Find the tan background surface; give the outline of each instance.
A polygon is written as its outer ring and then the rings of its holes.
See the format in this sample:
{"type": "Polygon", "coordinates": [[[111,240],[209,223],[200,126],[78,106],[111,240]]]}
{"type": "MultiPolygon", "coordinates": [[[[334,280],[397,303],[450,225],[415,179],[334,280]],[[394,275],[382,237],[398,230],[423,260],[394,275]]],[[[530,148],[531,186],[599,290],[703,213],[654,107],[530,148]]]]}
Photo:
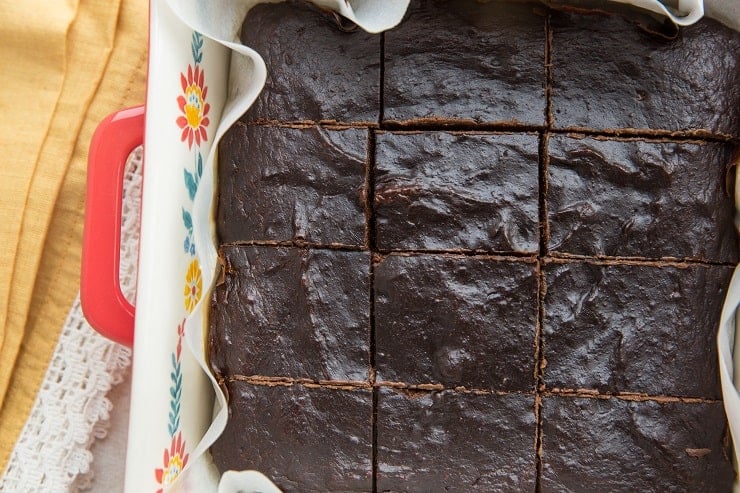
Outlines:
{"type": "Polygon", "coordinates": [[[113,111],[144,102],[148,29],[148,2],[144,0],[28,0],[22,1],[0,0],[0,47],[2,58],[0,73],[0,138],[4,163],[4,177],[0,182],[0,472],[4,469],[11,450],[30,410],[67,313],[79,288],[80,252],[82,233],[87,146],[97,123],[113,111]]]}

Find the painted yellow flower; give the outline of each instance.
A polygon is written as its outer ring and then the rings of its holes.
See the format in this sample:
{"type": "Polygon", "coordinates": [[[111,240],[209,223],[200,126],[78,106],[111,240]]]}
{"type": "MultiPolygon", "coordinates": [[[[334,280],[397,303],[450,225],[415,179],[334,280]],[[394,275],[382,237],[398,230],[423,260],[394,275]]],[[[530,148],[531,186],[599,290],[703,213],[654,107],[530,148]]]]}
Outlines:
{"type": "Polygon", "coordinates": [[[208,88],[204,85],[204,71],[197,65],[193,68],[189,64],[187,74],[181,74],[181,86],[184,94],[179,96],[177,100],[179,109],[185,115],[177,117],[177,124],[182,131],[181,140],[187,141],[190,149],[194,141],[199,147],[202,141],[207,141],[206,128],[210,122],[208,115],[211,106],[206,101],[208,88]]]}
{"type": "Polygon", "coordinates": [[[197,259],[193,259],[189,265],[186,275],[184,291],[184,299],[185,307],[188,313],[191,313],[202,296],[202,278],[201,271],[197,259]]]}

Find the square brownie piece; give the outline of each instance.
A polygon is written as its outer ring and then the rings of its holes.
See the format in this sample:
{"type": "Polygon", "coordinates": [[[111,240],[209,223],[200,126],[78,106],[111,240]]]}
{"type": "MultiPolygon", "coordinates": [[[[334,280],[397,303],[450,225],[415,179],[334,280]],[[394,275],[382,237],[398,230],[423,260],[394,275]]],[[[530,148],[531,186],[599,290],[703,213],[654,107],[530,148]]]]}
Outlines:
{"type": "Polygon", "coordinates": [[[272,247],[233,246],[221,248],[225,268],[225,280],[213,290],[210,314],[210,363],[216,373],[227,376],[235,375],[304,378],[315,380],[367,380],[369,370],[369,316],[370,294],[369,277],[370,257],[368,252],[356,252],[272,247]]]}
{"type": "Polygon", "coordinates": [[[678,131],[699,131],[737,136],[740,131],[740,72],[737,68],[740,63],[740,34],[712,20],[705,19],[694,25],[682,28],[677,39],[667,40],[644,31],[622,16],[613,16],[552,13],[552,108],[555,126],[603,129],[627,128],[678,131]],[[594,41],[584,46],[586,38],[594,41]]]}
{"type": "Polygon", "coordinates": [[[516,3],[429,0],[410,2],[405,21],[385,34],[384,101],[384,117],[386,121],[409,123],[415,121],[448,123],[457,122],[543,125],[545,117],[545,17],[534,13],[534,6],[516,3]]]}
{"type": "Polygon", "coordinates": [[[608,392],[629,392],[659,395],[714,398],[721,398],[717,360],[716,331],[727,287],[733,271],[732,267],[697,265],[679,267],[640,265],[602,265],[578,262],[565,264],[553,263],[545,267],[547,290],[545,298],[544,337],[544,355],[547,361],[544,376],[547,387],[572,389],[585,388],[608,392]]]}
{"type": "Polygon", "coordinates": [[[376,135],[375,199],[376,246],[382,250],[398,249],[467,250],[531,253],[538,251],[538,137],[534,135],[489,135],[431,132],[406,134],[384,133],[376,135]]]}
{"type": "Polygon", "coordinates": [[[220,144],[219,175],[218,231],[222,242],[278,240],[276,241],[302,241],[324,245],[333,244],[360,246],[365,243],[365,181],[368,137],[367,131],[358,129],[330,130],[318,127],[292,128],[237,124],[228,131],[220,144]]]}
{"type": "Polygon", "coordinates": [[[534,341],[537,311],[537,281],[534,262],[515,262],[467,257],[390,255],[376,264],[374,270],[376,362],[377,380],[403,382],[413,384],[440,383],[450,387],[462,386],[479,389],[514,390],[534,390],[534,341]]]}
{"type": "Polygon", "coordinates": [[[284,492],[330,492],[371,491],[372,465],[372,392],[368,389],[350,390],[318,387],[310,388],[301,385],[283,386],[252,385],[242,381],[231,381],[227,385],[230,410],[226,429],[211,447],[214,460],[222,472],[229,470],[257,470],[268,476],[284,492]]]}
{"type": "Polygon", "coordinates": [[[292,0],[280,3],[257,4],[248,12],[241,38],[242,42],[262,56],[267,66],[267,77],[264,88],[243,118],[247,121],[323,122],[359,123],[377,125],[380,113],[380,36],[367,33],[361,29],[349,30],[339,25],[335,15],[304,1],[292,0]]]}
{"type": "Polygon", "coordinates": [[[734,474],[728,445],[725,413],[721,402],[690,403],[645,401],[639,402],[615,399],[545,397],[543,401],[542,448],[542,492],[605,491],[613,492],[652,491],[731,492],[734,474]]]}
{"type": "Polygon", "coordinates": [[[653,258],[667,257],[715,262],[734,263],[738,261],[738,242],[734,222],[733,191],[728,189],[727,172],[732,159],[732,146],[728,144],[599,140],[592,138],[579,139],[557,135],[549,139],[547,203],[549,226],[549,249],[557,253],[598,256],[619,256],[653,258]]]}
{"type": "Polygon", "coordinates": [[[378,391],[377,430],[377,490],[387,492],[424,492],[437,491],[454,492],[483,491],[511,492],[534,491],[536,479],[534,395],[498,395],[449,392],[404,392],[383,388],[378,391]]]}

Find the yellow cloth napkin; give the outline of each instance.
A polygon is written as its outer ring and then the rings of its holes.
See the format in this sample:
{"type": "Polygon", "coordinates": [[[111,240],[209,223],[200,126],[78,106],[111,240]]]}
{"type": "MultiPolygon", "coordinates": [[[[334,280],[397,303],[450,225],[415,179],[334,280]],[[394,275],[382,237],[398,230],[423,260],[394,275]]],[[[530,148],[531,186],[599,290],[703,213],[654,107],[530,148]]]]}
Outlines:
{"type": "Polygon", "coordinates": [[[87,147],[96,126],[108,113],[144,102],[148,29],[148,2],[144,0],[63,0],[59,2],[0,0],[0,115],[0,131],[4,163],[0,189],[0,472],[4,469],[13,446],[30,410],[66,316],[79,287],[80,254],[83,222],[87,147]]]}

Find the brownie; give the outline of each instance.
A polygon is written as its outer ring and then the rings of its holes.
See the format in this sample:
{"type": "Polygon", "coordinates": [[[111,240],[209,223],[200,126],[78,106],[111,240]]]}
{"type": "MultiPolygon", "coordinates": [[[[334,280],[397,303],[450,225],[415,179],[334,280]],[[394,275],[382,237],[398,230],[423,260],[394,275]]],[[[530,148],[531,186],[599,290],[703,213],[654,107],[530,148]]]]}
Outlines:
{"type": "Polygon", "coordinates": [[[630,21],[620,16],[585,15],[554,13],[552,17],[552,107],[555,126],[595,129],[629,129],[681,131],[696,131],[740,136],[740,82],[740,34],[708,18],[681,30],[677,40],[668,40],[640,30],[630,21]]]}
{"type": "Polygon", "coordinates": [[[542,125],[545,120],[545,16],[536,14],[532,4],[489,2],[475,2],[464,0],[428,0],[411,2],[403,23],[385,34],[384,51],[384,102],[383,113],[385,121],[402,123],[425,122],[452,123],[456,122],[542,125]]]}
{"type": "Polygon", "coordinates": [[[593,138],[577,139],[555,134],[549,138],[547,203],[549,223],[549,247],[552,251],[579,255],[660,258],[667,257],[733,263],[738,261],[738,245],[734,222],[733,188],[727,186],[733,149],[731,145],[711,142],[699,143],[598,140],[593,138]]]}
{"type": "Polygon", "coordinates": [[[654,491],[673,491],[708,492],[731,491],[734,476],[722,402],[687,403],[679,402],[632,402],[614,398],[608,399],[545,397],[543,404],[542,459],[542,492],[608,491],[613,492],[654,491]]]}
{"type": "Polygon", "coordinates": [[[547,292],[544,302],[544,355],[547,361],[544,376],[547,387],[572,389],[587,388],[609,393],[626,392],[659,395],[720,398],[716,332],[727,287],[733,271],[731,267],[700,265],[668,266],[640,265],[609,265],[577,262],[548,264],[545,269],[547,292]]]}
{"type": "Polygon", "coordinates": [[[451,492],[484,491],[511,492],[534,491],[536,480],[534,432],[535,428],[534,395],[505,395],[456,393],[450,391],[427,393],[400,392],[392,389],[382,389],[378,391],[377,418],[377,460],[378,464],[377,490],[387,492],[421,492],[440,491],[451,492]]]}
{"type": "Polygon", "coordinates": [[[390,381],[414,384],[441,383],[450,387],[462,386],[479,389],[516,390],[532,390],[534,386],[534,340],[536,320],[537,281],[534,264],[468,257],[391,255],[379,262],[374,269],[375,361],[378,381],[390,381]]]}
{"type": "Polygon", "coordinates": [[[304,1],[291,0],[275,4],[259,4],[250,9],[247,22],[250,26],[242,30],[241,41],[262,56],[267,68],[267,78],[264,88],[244,117],[246,121],[377,123],[380,115],[380,36],[369,34],[359,29],[355,30],[338,29],[337,16],[324,12],[304,1]]]}
{"type": "Polygon", "coordinates": [[[291,1],[252,7],[242,30],[242,40],[263,56],[269,73],[264,92],[220,144],[217,229],[221,271],[210,302],[208,348],[211,368],[228,396],[229,424],[211,449],[217,470],[258,469],[285,491],[387,492],[416,491],[730,491],[733,475],[718,377],[715,329],[739,247],[733,223],[733,165],[740,123],[739,36],[708,20],[681,31],[674,41],[647,34],[638,26],[661,29],[660,23],[643,12],[633,18],[554,11],[534,4],[456,0],[413,1],[402,24],[382,35],[370,35],[307,2],[291,1]]]}
{"type": "Polygon", "coordinates": [[[369,274],[370,260],[368,252],[354,252],[254,246],[222,247],[222,257],[226,265],[224,281],[213,290],[210,320],[210,363],[216,373],[222,375],[240,375],[281,376],[319,380],[366,380],[369,367],[369,274]]]}
{"type": "Polygon", "coordinates": [[[317,127],[293,128],[236,125],[228,130],[220,144],[219,174],[221,182],[218,207],[218,231],[222,242],[248,241],[253,240],[302,241],[321,244],[363,245],[365,238],[365,221],[364,202],[368,131],[358,129],[328,130],[317,127]]]}
{"type": "Polygon", "coordinates": [[[349,390],[328,388],[311,388],[300,385],[284,386],[251,385],[240,381],[231,381],[226,385],[231,405],[226,429],[211,449],[214,461],[225,470],[237,470],[254,469],[268,475],[284,493],[371,491],[372,445],[370,420],[372,413],[372,393],[366,389],[349,390]]]}
{"type": "Polygon", "coordinates": [[[374,203],[377,245],[381,249],[465,249],[487,251],[533,253],[538,251],[538,139],[536,135],[482,135],[438,133],[409,134],[382,133],[377,135],[374,203]]]}

